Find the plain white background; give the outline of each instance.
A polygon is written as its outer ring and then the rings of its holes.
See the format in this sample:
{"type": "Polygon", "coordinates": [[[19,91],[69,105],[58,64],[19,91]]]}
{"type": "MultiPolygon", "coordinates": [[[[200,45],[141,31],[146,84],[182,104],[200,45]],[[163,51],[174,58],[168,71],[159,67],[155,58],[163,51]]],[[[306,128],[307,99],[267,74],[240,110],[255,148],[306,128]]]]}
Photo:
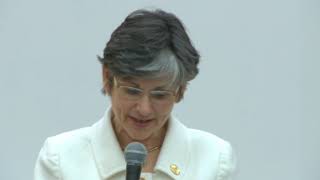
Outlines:
{"type": "Polygon", "coordinates": [[[215,1],[149,0],[111,1],[103,0],[95,1],[75,0],[55,1],[33,0],[0,0],[0,117],[1,123],[0,180],[21,180],[32,179],[34,163],[45,138],[69,130],[91,125],[101,117],[110,101],[100,93],[101,84],[101,68],[95,56],[100,55],[111,33],[123,20],[129,12],[139,8],[160,8],[174,13],[183,21],[194,44],[201,54],[200,74],[190,85],[183,101],[175,107],[174,113],[188,126],[211,132],[231,142],[236,150],[239,167],[236,180],[319,180],[320,146],[319,86],[320,34],[320,3],[316,0],[231,0],[215,1]]]}

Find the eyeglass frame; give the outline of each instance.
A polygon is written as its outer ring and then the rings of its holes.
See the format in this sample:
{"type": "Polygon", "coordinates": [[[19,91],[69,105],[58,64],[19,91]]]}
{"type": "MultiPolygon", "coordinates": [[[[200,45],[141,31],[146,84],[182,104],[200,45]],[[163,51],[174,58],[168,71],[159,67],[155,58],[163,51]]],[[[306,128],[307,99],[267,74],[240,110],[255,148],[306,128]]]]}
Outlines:
{"type": "MultiPolygon", "coordinates": [[[[121,85],[116,77],[114,75],[113,79],[115,87],[119,88],[122,87],[133,90],[133,89],[138,91],[140,93],[137,97],[137,99],[127,99],[131,101],[136,101],[140,100],[143,96],[144,95],[147,93],[148,93],[148,97],[149,97],[151,101],[156,99],[157,98],[152,98],[153,96],[152,92],[164,92],[169,93],[173,98],[177,98],[180,87],[180,86],[177,88],[175,92],[174,91],[166,90],[150,90],[146,92],[146,91],[147,90],[136,87],[124,85],[121,85]]],[[[154,93],[156,94],[158,93],[156,93],[154,93]]],[[[162,93],[159,93],[160,94],[162,93]]]]}

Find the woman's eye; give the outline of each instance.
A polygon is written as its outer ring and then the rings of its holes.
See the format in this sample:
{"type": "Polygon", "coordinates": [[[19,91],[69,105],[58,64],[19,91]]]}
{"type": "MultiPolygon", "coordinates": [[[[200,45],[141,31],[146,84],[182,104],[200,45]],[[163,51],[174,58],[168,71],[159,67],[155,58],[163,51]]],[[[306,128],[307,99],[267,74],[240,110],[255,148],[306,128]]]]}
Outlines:
{"type": "Polygon", "coordinates": [[[152,93],[152,97],[156,99],[160,99],[159,100],[168,98],[170,95],[169,93],[165,92],[157,91],[159,92],[156,92],[152,93]]]}
{"type": "Polygon", "coordinates": [[[127,89],[126,87],[126,93],[130,95],[140,95],[141,93],[141,91],[137,89],[128,87],[127,89]]]}

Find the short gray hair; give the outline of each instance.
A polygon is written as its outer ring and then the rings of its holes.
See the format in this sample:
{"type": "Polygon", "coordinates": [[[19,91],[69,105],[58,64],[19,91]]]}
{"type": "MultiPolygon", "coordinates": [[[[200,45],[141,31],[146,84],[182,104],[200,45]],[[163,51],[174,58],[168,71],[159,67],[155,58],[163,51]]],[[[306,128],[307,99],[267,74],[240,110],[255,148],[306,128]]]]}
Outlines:
{"type": "Polygon", "coordinates": [[[175,55],[171,50],[167,49],[162,49],[159,53],[150,63],[144,66],[137,68],[138,71],[146,72],[146,74],[151,74],[151,75],[144,78],[149,79],[166,79],[168,82],[168,86],[171,87],[177,87],[185,78],[185,74],[184,70],[180,69],[182,65],[178,65],[179,61],[175,55]]]}
{"type": "Polygon", "coordinates": [[[99,58],[100,62],[110,70],[111,75],[122,77],[128,77],[148,79],[164,78],[168,78],[168,85],[175,86],[186,85],[188,81],[193,80],[198,73],[199,54],[193,46],[189,38],[181,21],[173,14],[160,10],[151,11],[143,10],[137,10],[130,14],[120,26],[112,33],[111,37],[104,50],[104,56],[99,58]]]}

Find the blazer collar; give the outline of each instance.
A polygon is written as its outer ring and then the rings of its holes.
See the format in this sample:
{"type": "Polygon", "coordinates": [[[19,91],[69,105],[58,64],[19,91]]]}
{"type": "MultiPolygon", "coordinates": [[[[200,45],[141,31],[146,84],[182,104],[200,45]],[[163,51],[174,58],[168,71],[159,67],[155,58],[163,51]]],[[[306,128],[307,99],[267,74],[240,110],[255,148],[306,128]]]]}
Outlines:
{"type": "MultiPolygon", "coordinates": [[[[91,142],[94,156],[98,169],[104,180],[115,174],[126,170],[126,164],[123,153],[118,142],[112,126],[111,119],[111,108],[109,108],[102,119],[93,125],[93,134],[91,142]]],[[[187,128],[175,118],[170,117],[166,136],[163,143],[155,168],[155,172],[159,171],[169,176],[173,179],[181,179],[186,172],[190,154],[189,152],[190,148],[189,148],[187,128]],[[173,168],[174,164],[177,168],[173,168]]]]}

